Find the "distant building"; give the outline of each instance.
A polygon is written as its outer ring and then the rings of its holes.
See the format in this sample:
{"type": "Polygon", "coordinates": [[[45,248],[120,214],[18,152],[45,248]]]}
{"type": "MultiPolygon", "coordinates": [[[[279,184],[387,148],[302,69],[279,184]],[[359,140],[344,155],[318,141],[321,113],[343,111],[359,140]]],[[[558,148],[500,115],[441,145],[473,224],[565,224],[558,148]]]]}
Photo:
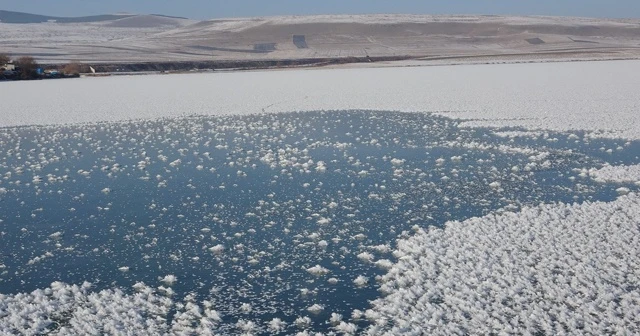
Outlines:
{"type": "Polygon", "coordinates": [[[16,65],[11,62],[8,63],[0,66],[0,70],[9,71],[15,71],[16,69],[16,65]]]}
{"type": "Polygon", "coordinates": [[[10,63],[4,64],[0,64],[0,79],[4,80],[8,79],[12,79],[16,77],[17,74],[15,65],[11,62],[10,63]]]}

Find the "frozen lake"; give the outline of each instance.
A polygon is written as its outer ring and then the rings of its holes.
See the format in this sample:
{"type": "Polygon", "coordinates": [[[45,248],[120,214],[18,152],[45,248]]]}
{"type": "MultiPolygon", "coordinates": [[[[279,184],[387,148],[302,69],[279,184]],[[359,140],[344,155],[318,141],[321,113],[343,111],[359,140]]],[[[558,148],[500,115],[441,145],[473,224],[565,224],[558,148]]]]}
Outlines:
{"type": "Polygon", "coordinates": [[[1,83],[0,177],[0,333],[107,334],[268,334],[353,334],[488,333],[500,331],[546,335],[561,333],[623,333],[639,328],[640,217],[640,142],[638,80],[631,70],[640,68],[640,62],[596,62],[588,63],[500,65],[416,68],[286,71],[129,77],[29,82],[1,83]]]}
{"type": "MultiPolygon", "coordinates": [[[[391,267],[397,238],[408,237],[415,231],[500,211],[518,211],[521,207],[556,202],[612,201],[618,196],[620,184],[598,183],[580,171],[610,165],[638,163],[640,142],[590,139],[583,132],[527,134],[487,128],[465,129],[455,120],[422,113],[335,111],[238,116],[197,117],[68,126],[6,128],[0,134],[3,170],[2,192],[2,271],[0,278],[4,294],[29,293],[57,281],[72,284],[92,283],[88,290],[97,292],[122,288],[126,296],[147,290],[168,299],[166,313],[153,313],[137,308],[145,319],[160,316],[174,322],[181,315],[186,324],[158,326],[176,331],[203,326],[201,321],[180,303],[186,301],[201,309],[215,311],[215,331],[233,334],[245,328],[256,333],[269,333],[269,323],[278,318],[285,333],[307,330],[338,331],[337,313],[351,327],[365,328],[369,323],[352,313],[369,309],[369,301],[379,297],[380,284],[375,280],[391,267]]],[[[72,319],[58,316],[51,328],[76,327],[72,319]]],[[[83,322],[96,326],[104,322],[91,319],[83,322]]],[[[638,189],[634,182],[624,184],[631,191],[638,189]]],[[[81,298],[77,305],[86,310],[81,298]]]]}

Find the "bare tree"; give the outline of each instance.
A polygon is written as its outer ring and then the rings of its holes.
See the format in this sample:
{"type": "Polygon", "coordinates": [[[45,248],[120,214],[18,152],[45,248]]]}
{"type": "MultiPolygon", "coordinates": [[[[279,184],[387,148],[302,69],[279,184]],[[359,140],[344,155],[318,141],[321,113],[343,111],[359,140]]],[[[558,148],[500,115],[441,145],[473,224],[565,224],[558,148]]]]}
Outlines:
{"type": "Polygon", "coordinates": [[[32,79],[37,78],[37,70],[39,66],[33,57],[25,56],[18,58],[15,62],[16,67],[19,68],[19,71],[21,79],[32,79]]]}
{"type": "Polygon", "coordinates": [[[0,52],[0,66],[2,66],[6,64],[11,60],[9,56],[5,54],[1,54],[0,52]]]}
{"type": "Polygon", "coordinates": [[[66,75],[78,75],[81,73],[85,73],[89,72],[88,66],[84,64],[77,62],[73,62],[68,64],[63,68],[63,73],[66,75]]]}

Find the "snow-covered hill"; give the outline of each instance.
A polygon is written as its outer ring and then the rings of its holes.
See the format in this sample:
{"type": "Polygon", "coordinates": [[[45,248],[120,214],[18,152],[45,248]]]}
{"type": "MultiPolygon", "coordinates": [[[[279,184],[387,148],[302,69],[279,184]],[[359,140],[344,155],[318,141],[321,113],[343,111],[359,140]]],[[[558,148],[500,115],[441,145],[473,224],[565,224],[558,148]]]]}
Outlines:
{"type": "Polygon", "coordinates": [[[13,54],[31,54],[42,61],[63,62],[74,59],[89,62],[114,62],[271,59],[290,59],[383,56],[407,56],[433,58],[454,57],[480,57],[499,58],[508,55],[542,55],[565,58],[580,56],[595,59],[640,58],[640,20],[624,20],[558,17],[453,16],[415,15],[381,15],[336,15],[239,18],[209,20],[200,22],[178,18],[142,15],[115,17],[109,20],[67,23],[63,21],[27,24],[14,24],[0,23],[3,32],[0,41],[6,51],[13,54]]]}

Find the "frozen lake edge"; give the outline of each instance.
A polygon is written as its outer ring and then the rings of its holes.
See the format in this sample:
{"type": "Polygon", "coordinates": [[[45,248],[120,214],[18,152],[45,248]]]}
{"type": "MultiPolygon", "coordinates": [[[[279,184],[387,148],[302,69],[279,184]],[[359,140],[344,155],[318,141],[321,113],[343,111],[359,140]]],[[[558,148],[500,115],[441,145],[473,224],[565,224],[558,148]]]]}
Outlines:
{"type": "Polygon", "coordinates": [[[77,80],[0,83],[3,94],[0,117],[0,126],[42,125],[137,119],[150,119],[188,115],[250,114],[270,112],[333,110],[379,110],[413,112],[435,112],[454,118],[469,120],[468,125],[523,127],[533,129],[547,129],[556,131],[581,130],[592,132],[597,136],[640,140],[639,114],[640,98],[636,93],[640,80],[635,74],[640,70],[640,61],[603,61],[597,62],[481,65],[399,68],[324,69],[225,73],[134,76],[99,78],[82,78],[77,80]]]}

